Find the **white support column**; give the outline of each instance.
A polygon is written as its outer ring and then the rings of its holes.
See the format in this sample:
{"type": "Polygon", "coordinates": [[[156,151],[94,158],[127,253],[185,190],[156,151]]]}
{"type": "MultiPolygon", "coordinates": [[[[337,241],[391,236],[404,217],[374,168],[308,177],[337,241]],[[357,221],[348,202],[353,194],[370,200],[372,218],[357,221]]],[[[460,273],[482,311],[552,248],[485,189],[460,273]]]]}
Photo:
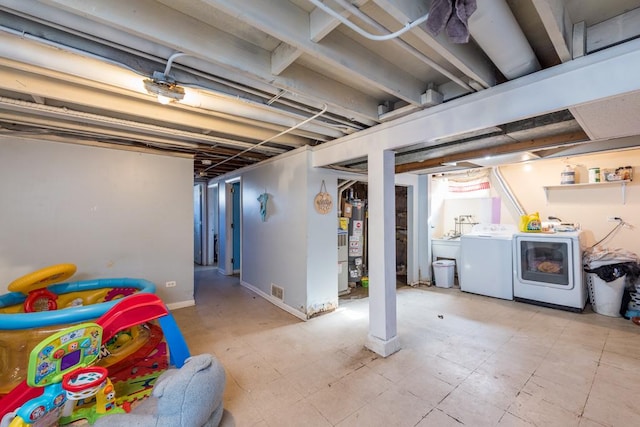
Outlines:
{"type": "Polygon", "coordinates": [[[429,224],[428,177],[427,175],[420,175],[414,188],[414,201],[417,205],[417,209],[414,210],[415,216],[413,220],[418,232],[413,232],[413,236],[417,235],[417,240],[415,244],[417,247],[418,257],[417,261],[419,268],[419,285],[431,279],[430,275],[431,265],[431,257],[429,239],[429,224]]]}
{"type": "Polygon", "coordinates": [[[400,349],[400,345],[397,335],[395,249],[395,195],[394,170],[395,164],[393,151],[372,150],[368,156],[368,211],[369,215],[368,228],[369,272],[369,332],[366,347],[384,357],[391,355],[400,349]]]}

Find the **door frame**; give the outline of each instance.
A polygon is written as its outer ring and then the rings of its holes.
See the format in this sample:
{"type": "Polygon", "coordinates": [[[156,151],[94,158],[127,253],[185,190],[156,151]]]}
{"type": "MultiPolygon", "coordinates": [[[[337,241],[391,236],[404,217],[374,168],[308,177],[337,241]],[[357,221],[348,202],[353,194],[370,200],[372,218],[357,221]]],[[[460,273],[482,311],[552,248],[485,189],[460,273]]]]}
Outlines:
{"type": "Polygon", "coordinates": [[[241,251],[242,233],[242,191],[241,178],[239,177],[225,181],[225,196],[226,200],[225,207],[225,222],[226,238],[224,243],[225,245],[225,251],[224,270],[230,274],[237,272],[241,273],[242,263],[241,251]],[[234,244],[232,223],[233,221],[233,196],[232,191],[234,183],[239,183],[239,217],[240,238],[238,243],[240,246],[239,250],[240,256],[239,264],[240,266],[239,270],[234,270],[232,261],[233,257],[234,244]]]}

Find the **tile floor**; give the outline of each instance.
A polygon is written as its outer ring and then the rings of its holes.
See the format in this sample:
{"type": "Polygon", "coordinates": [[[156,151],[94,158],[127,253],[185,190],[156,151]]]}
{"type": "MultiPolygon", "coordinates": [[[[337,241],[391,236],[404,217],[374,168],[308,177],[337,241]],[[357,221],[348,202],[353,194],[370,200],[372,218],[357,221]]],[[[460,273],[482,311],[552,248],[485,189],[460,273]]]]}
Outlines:
{"type": "Polygon", "coordinates": [[[224,403],[227,413],[222,423],[226,426],[501,426],[631,426],[640,424],[640,327],[623,318],[612,318],[593,313],[590,308],[579,314],[463,293],[455,289],[402,287],[397,293],[398,333],[403,348],[384,360],[363,347],[368,329],[368,298],[345,300],[337,311],[303,322],[241,286],[237,278],[219,275],[215,269],[196,269],[196,306],[173,311],[193,354],[208,352],[217,355],[228,372],[224,403]]]}

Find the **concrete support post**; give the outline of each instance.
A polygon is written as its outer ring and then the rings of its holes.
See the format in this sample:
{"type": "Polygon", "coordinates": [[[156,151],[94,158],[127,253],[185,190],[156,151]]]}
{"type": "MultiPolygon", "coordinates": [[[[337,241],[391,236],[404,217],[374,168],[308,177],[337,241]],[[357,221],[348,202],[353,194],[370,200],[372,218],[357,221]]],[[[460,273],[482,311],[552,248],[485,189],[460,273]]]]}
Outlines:
{"type": "Polygon", "coordinates": [[[397,335],[395,249],[395,216],[394,151],[387,151],[375,150],[368,155],[368,208],[369,220],[368,224],[369,274],[369,332],[366,347],[384,357],[391,355],[400,349],[399,341],[397,335]]]}

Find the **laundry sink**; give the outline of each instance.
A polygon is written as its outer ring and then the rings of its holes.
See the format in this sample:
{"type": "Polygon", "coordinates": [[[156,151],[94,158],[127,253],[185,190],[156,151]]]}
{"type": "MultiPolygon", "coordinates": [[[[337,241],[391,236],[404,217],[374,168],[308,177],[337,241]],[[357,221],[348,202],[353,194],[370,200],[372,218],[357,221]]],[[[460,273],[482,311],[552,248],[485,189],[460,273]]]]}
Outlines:
{"type": "Polygon", "coordinates": [[[432,239],[432,260],[436,261],[439,259],[448,259],[455,260],[456,264],[456,272],[460,261],[460,237],[446,238],[432,239]]]}

